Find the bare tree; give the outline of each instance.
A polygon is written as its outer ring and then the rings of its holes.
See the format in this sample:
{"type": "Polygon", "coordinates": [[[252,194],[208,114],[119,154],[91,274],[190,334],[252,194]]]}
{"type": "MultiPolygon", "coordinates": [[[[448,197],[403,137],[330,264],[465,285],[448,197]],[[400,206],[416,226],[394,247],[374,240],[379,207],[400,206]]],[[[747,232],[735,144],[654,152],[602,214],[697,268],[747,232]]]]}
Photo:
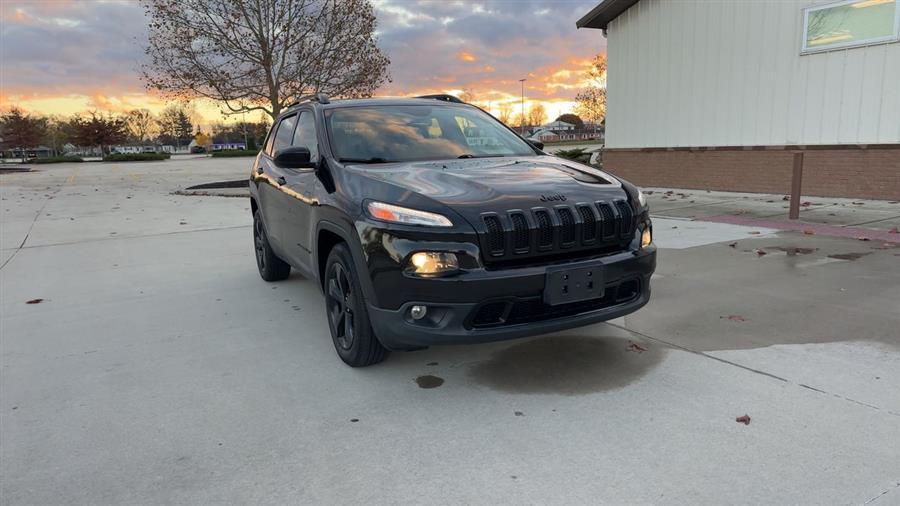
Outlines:
{"type": "Polygon", "coordinates": [[[261,110],[274,117],[285,107],[302,96],[320,92],[341,97],[369,96],[383,83],[390,80],[388,73],[389,60],[378,47],[375,35],[376,20],[370,0],[142,0],[149,20],[148,62],[141,71],[148,87],[179,98],[202,97],[221,102],[230,114],[261,110]]]}
{"type": "Polygon", "coordinates": [[[545,107],[539,103],[534,103],[530,108],[527,114],[527,121],[530,126],[536,127],[546,123],[548,118],[545,107]]]}
{"type": "Polygon", "coordinates": [[[601,53],[596,55],[592,61],[591,67],[586,73],[586,77],[589,83],[588,87],[576,95],[576,112],[581,116],[589,120],[594,126],[595,131],[598,123],[605,117],[606,109],[606,91],[607,63],[605,54],[601,53]]]}
{"type": "Polygon", "coordinates": [[[172,144],[176,146],[176,151],[180,148],[183,143],[188,144],[193,137],[192,109],[178,104],[172,104],[161,111],[156,121],[159,133],[159,141],[165,144],[172,144]]]}
{"type": "Polygon", "coordinates": [[[511,122],[513,118],[513,109],[512,104],[507,102],[499,103],[499,114],[498,119],[503,123],[507,125],[513,124],[511,122]]]}
{"type": "Polygon", "coordinates": [[[589,120],[596,132],[596,127],[605,116],[606,106],[606,88],[589,87],[576,95],[576,112],[581,116],[589,120]]]}
{"type": "Polygon", "coordinates": [[[460,94],[458,98],[466,103],[472,103],[476,100],[474,92],[469,88],[464,88],[460,94]]]}
{"type": "Polygon", "coordinates": [[[156,121],[151,112],[147,109],[136,109],[129,112],[127,117],[127,121],[129,132],[138,142],[142,142],[151,137],[156,129],[156,121]]]}

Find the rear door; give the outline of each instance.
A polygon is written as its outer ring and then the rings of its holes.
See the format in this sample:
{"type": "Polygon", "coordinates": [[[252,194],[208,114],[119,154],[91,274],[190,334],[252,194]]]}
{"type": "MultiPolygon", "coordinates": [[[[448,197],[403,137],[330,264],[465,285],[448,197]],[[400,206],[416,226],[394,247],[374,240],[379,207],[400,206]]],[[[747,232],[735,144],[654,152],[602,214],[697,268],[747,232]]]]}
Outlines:
{"type": "MultiPolygon", "coordinates": [[[[307,169],[284,169],[286,184],[280,188],[292,201],[283,232],[285,252],[297,264],[308,270],[312,270],[312,260],[311,247],[313,229],[312,224],[312,207],[319,205],[316,196],[321,184],[313,168],[307,169]]],[[[312,162],[319,163],[319,148],[314,111],[306,108],[299,113],[298,123],[293,135],[292,147],[306,147],[310,152],[312,162]]]]}
{"type": "Polygon", "coordinates": [[[297,114],[282,117],[271,135],[257,168],[257,175],[262,181],[259,187],[259,204],[263,214],[263,218],[269,240],[279,256],[285,256],[285,250],[283,238],[285,224],[288,220],[289,204],[280,187],[286,183],[285,170],[276,167],[273,161],[274,155],[280,150],[290,146],[296,124],[297,114]]]}

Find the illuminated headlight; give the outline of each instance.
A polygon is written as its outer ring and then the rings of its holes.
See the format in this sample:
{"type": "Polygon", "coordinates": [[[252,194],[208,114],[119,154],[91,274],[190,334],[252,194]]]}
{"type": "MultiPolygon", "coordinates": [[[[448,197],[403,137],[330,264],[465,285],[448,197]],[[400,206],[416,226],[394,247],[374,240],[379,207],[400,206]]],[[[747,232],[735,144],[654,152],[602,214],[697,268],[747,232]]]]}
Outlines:
{"type": "Polygon", "coordinates": [[[418,275],[438,275],[451,273],[457,271],[459,268],[457,256],[453,253],[449,252],[417,252],[410,256],[408,269],[407,270],[412,273],[418,275]]]}
{"type": "Polygon", "coordinates": [[[648,247],[652,241],[651,229],[648,227],[643,230],[641,237],[641,249],[648,247]]]}
{"type": "Polygon", "coordinates": [[[641,190],[638,190],[638,199],[639,203],[642,208],[646,207],[647,205],[646,197],[641,190]]]}
{"type": "Polygon", "coordinates": [[[387,222],[409,225],[416,225],[440,227],[453,227],[452,222],[446,217],[439,214],[378,202],[368,202],[367,209],[369,215],[376,219],[387,222]]]}

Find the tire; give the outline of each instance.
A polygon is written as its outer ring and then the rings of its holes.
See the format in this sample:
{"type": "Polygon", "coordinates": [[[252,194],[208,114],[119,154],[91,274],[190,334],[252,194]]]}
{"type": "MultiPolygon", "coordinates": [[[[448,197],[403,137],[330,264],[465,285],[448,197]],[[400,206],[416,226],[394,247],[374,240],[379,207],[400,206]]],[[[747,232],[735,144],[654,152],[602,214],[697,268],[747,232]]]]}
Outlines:
{"type": "Polygon", "coordinates": [[[259,273],[263,280],[270,282],[284,280],[289,276],[291,269],[290,265],[285,262],[281,259],[272,251],[259,210],[256,210],[253,216],[253,231],[254,245],[256,261],[259,273]]]}
{"type": "Polygon", "coordinates": [[[350,252],[346,244],[338,243],[331,251],[326,262],[325,279],[326,317],[337,354],[347,364],[353,367],[363,367],[382,362],[390,353],[378,340],[372,328],[358,278],[350,252]]]}

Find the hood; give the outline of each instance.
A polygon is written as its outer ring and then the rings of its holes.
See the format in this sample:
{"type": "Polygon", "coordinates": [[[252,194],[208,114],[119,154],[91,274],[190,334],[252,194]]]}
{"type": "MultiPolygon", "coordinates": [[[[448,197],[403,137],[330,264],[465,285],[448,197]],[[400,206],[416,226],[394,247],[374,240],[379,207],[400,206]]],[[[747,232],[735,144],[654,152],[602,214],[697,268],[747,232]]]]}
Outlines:
{"type": "Polygon", "coordinates": [[[415,162],[359,167],[366,175],[435,200],[455,210],[470,220],[485,212],[504,212],[511,209],[525,209],[627,197],[620,182],[608,174],[588,166],[551,156],[467,159],[443,161],[415,162]]]}

